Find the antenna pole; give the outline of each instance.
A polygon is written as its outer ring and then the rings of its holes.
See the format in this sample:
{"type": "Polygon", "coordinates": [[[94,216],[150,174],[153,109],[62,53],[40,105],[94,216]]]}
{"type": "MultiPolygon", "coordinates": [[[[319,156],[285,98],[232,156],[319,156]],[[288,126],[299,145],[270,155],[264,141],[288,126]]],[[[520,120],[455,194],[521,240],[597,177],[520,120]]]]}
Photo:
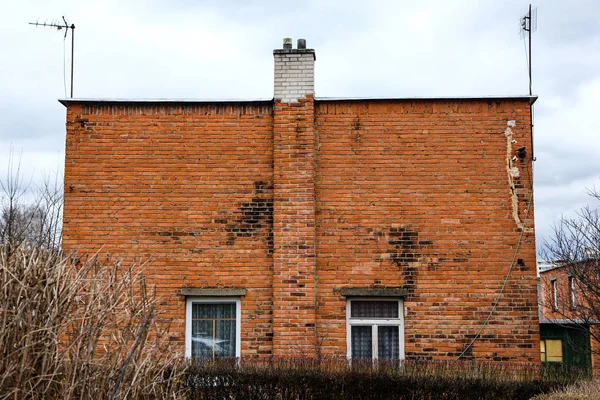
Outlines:
{"type": "MultiPolygon", "coordinates": [[[[70,93],[70,97],[73,98],[73,86],[74,66],[74,41],[75,25],[73,24],[70,26],[71,30],[72,39],[71,58],[71,70],[70,93]]],[[[530,88],[530,93],[531,91],[531,86],[530,88]]],[[[531,77],[531,73],[530,71],[530,75],[531,77]]]]}
{"type": "Polygon", "coordinates": [[[531,4],[529,4],[528,19],[529,20],[528,27],[528,32],[529,50],[528,48],[529,54],[529,94],[531,97],[532,93],[532,57],[531,59],[532,53],[532,46],[531,48],[532,42],[532,11],[531,4]]]}

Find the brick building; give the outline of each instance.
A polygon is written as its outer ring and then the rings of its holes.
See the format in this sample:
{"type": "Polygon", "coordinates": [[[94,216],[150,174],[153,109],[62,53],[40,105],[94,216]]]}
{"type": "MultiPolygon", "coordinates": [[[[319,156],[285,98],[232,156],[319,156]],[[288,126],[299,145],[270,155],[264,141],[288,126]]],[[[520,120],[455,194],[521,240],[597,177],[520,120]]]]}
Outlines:
{"type": "Polygon", "coordinates": [[[466,358],[539,362],[539,331],[536,286],[536,267],[531,188],[531,96],[470,98],[319,98],[314,96],[315,52],[300,42],[294,50],[289,42],[275,52],[275,99],[227,101],[75,99],[61,100],[67,109],[67,129],[63,242],[65,249],[109,252],[119,257],[151,259],[147,277],[165,299],[163,311],[173,317],[171,336],[189,356],[340,356],[371,358],[456,359],[461,353],[466,358]],[[491,314],[480,336],[469,346],[491,314]]]}
{"type": "Polygon", "coordinates": [[[594,375],[600,375],[600,351],[597,340],[590,336],[590,329],[594,329],[595,336],[598,337],[597,315],[597,307],[590,303],[582,293],[582,289],[587,291],[591,299],[596,296],[591,292],[598,282],[594,272],[597,268],[595,262],[583,260],[574,267],[560,263],[544,270],[540,271],[539,299],[540,305],[540,346],[542,362],[559,363],[581,367],[593,367],[594,375]],[[589,276],[589,282],[593,282],[589,288],[577,281],[585,275],[589,276]],[[589,275],[585,271],[585,265],[589,265],[589,275]]]}

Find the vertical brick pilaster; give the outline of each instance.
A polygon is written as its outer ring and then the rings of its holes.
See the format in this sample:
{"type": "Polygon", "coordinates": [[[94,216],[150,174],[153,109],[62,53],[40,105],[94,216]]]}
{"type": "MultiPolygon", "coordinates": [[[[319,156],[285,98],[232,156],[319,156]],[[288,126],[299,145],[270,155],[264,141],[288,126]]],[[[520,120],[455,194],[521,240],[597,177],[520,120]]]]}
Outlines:
{"type": "Polygon", "coordinates": [[[316,355],[315,312],[316,290],[315,271],[316,267],[315,248],[315,146],[314,123],[314,51],[307,49],[275,49],[274,150],[274,265],[273,356],[312,356],[316,355]]]}

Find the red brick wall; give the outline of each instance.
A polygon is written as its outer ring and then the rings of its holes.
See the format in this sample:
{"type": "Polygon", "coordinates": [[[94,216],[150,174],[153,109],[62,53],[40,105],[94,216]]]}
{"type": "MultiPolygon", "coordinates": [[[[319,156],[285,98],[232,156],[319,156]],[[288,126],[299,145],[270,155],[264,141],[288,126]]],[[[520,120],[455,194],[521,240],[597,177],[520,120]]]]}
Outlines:
{"type": "MultiPolygon", "coordinates": [[[[571,298],[568,275],[569,275],[568,269],[564,267],[555,268],[540,273],[540,306],[541,318],[545,320],[550,319],[554,319],[577,318],[571,309],[571,298]],[[557,280],[557,298],[558,308],[554,309],[552,281],[557,280]]],[[[582,299],[578,296],[577,300],[581,303],[582,299]]]]}
{"type": "MultiPolygon", "coordinates": [[[[463,100],[441,100],[399,101],[336,101],[316,102],[316,124],[319,141],[317,179],[317,257],[319,292],[319,331],[323,339],[323,352],[341,355],[345,350],[345,299],[335,290],[340,287],[360,287],[409,286],[409,295],[406,301],[405,349],[407,357],[455,359],[478,331],[489,312],[510,265],[520,233],[512,214],[511,195],[507,174],[507,122],[514,119],[513,138],[531,154],[529,101],[463,100]]],[[[524,235],[517,257],[523,260],[523,266],[515,265],[497,310],[487,327],[467,355],[492,360],[539,361],[539,347],[534,234],[532,230],[524,235]]],[[[517,184],[519,214],[522,221],[531,182],[531,160],[529,155],[523,163],[517,162],[522,178],[517,184]]]]}
{"type": "Polygon", "coordinates": [[[167,298],[162,312],[172,317],[173,340],[180,341],[183,353],[185,299],[178,294],[179,289],[189,287],[243,287],[249,289],[242,308],[242,355],[270,354],[272,350],[272,240],[273,110],[271,102],[261,103],[208,104],[146,104],[98,103],[72,104],[68,105],[63,240],[66,250],[98,251],[152,261],[148,268],[149,286],[156,285],[160,296],[167,298]]]}
{"type": "Polygon", "coordinates": [[[289,104],[275,101],[274,142],[274,273],[273,279],[275,296],[273,313],[274,323],[274,356],[314,356],[316,339],[315,334],[315,270],[316,266],[315,243],[315,148],[314,121],[314,100],[311,94],[296,103],[289,104]]]}
{"type": "MultiPolygon", "coordinates": [[[[249,292],[242,300],[242,356],[294,353],[314,354],[316,343],[322,355],[346,355],[345,301],[338,288],[407,286],[405,348],[408,357],[455,359],[486,319],[512,259],[530,193],[530,120],[528,100],[316,101],[310,96],[299,105],[266,102],[217,104],[197,103],[69,103],[67,115],[67,148],[65,172],[65,214],[63,238],[65,249],[109,252],[117,256],[150,259],[149,277],[166,299],[164,311],[173,318],[173,339],[180,342],[183,351],[185,301],[177,292],[184,287],[245,287],[249,292]],[[507,152],[506,123],[516,120],[513,136],[529,153],[523,163],[516,161],[522,177],[508,181],[507,162],[516,151],[507,152]]],[[[518,255],[524,265],[515,265],[497,310],[480,339],[466,355],[491,360],[539,361],[534,233],[526,231],[518,255]]]]}

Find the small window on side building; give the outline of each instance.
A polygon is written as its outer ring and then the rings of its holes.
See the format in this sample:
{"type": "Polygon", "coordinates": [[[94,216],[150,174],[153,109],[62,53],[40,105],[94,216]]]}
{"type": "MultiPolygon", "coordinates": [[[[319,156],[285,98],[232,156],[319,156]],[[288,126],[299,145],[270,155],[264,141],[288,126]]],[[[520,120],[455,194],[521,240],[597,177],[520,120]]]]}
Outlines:
{"type": "Polygon", "coordinates": [[[553,310],[558,310],[558,294],[557,279],[553,279],[551,280],[552,292],[552,304],[553,310]]]}
{"type": "Polygon", "coordinates": [[[576,293],[575,280],[573,276],[569,276],[569,287],[570,293],[571,309],[575,309],[577,305],[576,297],[576,293]]]}

